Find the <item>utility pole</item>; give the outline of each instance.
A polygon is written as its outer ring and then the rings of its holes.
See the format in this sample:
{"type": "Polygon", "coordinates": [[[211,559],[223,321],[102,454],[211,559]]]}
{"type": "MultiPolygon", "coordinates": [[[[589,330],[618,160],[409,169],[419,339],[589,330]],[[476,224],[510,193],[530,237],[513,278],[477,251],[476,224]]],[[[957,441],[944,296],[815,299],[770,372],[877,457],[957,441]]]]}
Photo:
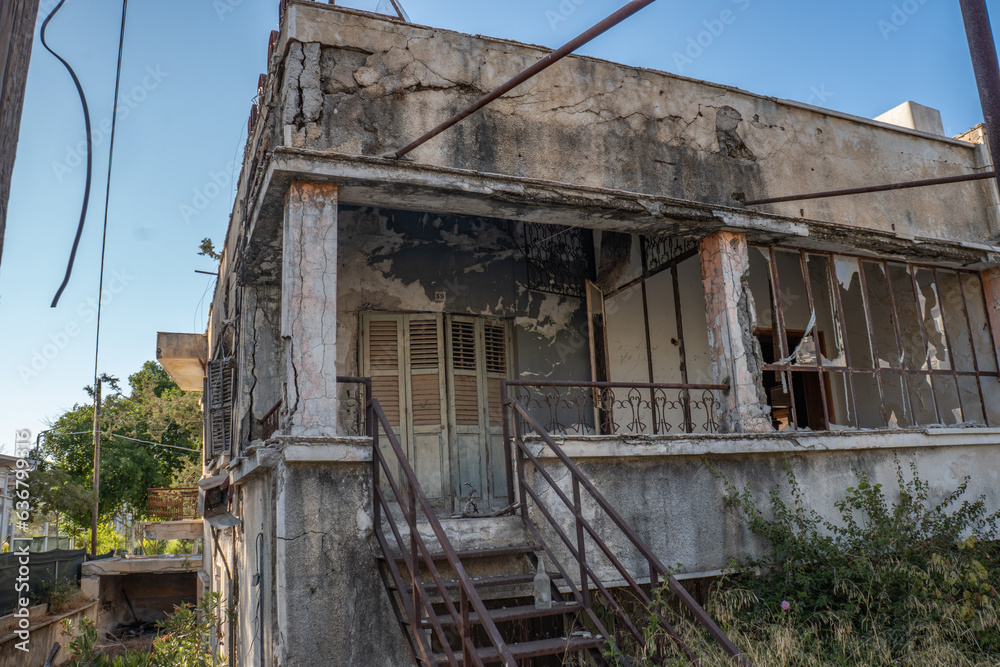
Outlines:
{"type": "Polygon", "coordinates": [[[102,380],[96,377],[94,390],[95,404],[93,427],[94,455],[93,496],[92,523],[91,548],[92,555],[97,555],[97,542],[99,499],[99,470],[100,452],[101,432],[100,425],[102,380]]]}
{"type": "MultiPolygon", "coordinates": [[[[969,47],[983,111],[987,137],[995,171],[1000,172],[1000,97],[1000,67],[985,0],[960,0],[961,9],[968,39],[969,47]]],[[[1000,187],[1000,173],[996,176],[1000,187]]]]}

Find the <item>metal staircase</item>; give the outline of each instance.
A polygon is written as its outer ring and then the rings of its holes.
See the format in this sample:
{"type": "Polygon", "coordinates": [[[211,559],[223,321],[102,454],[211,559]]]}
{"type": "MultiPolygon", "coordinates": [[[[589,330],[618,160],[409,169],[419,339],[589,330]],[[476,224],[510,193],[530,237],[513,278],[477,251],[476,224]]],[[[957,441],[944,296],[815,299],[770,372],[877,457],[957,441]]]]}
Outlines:
{"type": "Polygon", "coordinates": [[[648,638],[598,574],[593,555],[586,552],[597,547],[603,566],[612,565],[629,591],[643,605],[643,621],[651,614],[693,664],[698,659],[659,613],[650,594],[662,582],[740,666],[750,663],[616,512],[519,400],[507,397],[504,386],[504,420],[507,460],[515,465],[519,512],[529,538],[526,543],[483,549],[456,550],[419,483],[403,449],[378,401],[369,397],[366,411],[368,430],[374,442],[373,494],[375,535],[380,547],[379,572],[416,665],[569,665],[605,665],[604,653],[624,640],[645,649],[648,638]],[[603,526],[609,520],[647,561],[651,586],[640,585],[582,513],[584,497],[588,508],[599,507],[603,526]],[[572,498],[557,484],[522,438],[520,424],[528,424],[570,473],[572,498]],[[552,609],[538,611],[533,604],[532,585],[539,556],[543,557],[552,583],[552,609]],[[561,502],[560,515],[572,515],[572,522],[558,521],[525,479],[525,466],[532,466],[547,486],[546,497],[561,502]],[[559,543],[547,543],[555,535],[559,543]]]}

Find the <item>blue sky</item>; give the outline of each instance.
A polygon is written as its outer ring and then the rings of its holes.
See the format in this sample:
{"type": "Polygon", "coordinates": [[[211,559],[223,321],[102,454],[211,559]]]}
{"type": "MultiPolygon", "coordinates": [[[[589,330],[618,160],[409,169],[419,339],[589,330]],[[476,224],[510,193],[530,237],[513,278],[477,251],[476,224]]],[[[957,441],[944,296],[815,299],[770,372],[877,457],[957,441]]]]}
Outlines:
{"type": "MultiPolygon", "coordinates": [[[[194,272],[214,269],[213,262],[196,254],[199,241],[206,236],[220,242],[225,232],[257,77],[265,68],[268,34],[277,24],[277,0],[131,0],[122,77],[122,95],[110,205],[100,369],[124,379],[155,355],[156,331],[204,331],[212,278],[194,272]]],[[[96,300],[108,141],[100,126],[110,122],[121,5],[115,0],[68,0],[49,28],[49,43],[75,66],[89,98],[95,136],[94,182],[88,220],[72,281],[57,310],[48,307],[63,274],[78,216],[85,172],[78,147],[84,136],[81,109],[68,74],[36,41],[31,61],[0,276],[0,444],[10,453],[16,428],[45,429],[47,421],[86,398],[81,389],[93,378],[96,300]]],[[[909,99],[941,110],[947,134],[958,134],[983,120],[959,10],[956,0],[861,0],[777,2],[758,0],[659,1],[582,49],[585,54],[736,86],[753,92],[802,101],[871,118],[909,99]]],[[[624,0],[401,0],[415,23],[557,47],[624,4],[624,0]]],[[[348,0],[337,4],[373,10],[384,0],[348,0]]],[[[1000,28],[1000,0],[989,1],[995,34],[1000,28]]]]}

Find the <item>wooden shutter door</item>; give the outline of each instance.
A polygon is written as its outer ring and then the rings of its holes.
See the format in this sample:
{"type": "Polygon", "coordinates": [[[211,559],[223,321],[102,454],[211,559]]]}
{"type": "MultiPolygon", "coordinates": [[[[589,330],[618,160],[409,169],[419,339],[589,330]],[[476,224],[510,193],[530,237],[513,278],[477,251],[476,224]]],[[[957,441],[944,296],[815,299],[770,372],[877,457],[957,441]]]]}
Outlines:
{"type": "Polygon", "coordinates": [[[452,436],[452,477],[453,493],[456,497],[455,509],[460,512],[472,490],[467,483],[476,489],[475,498],[488,497],[486,460],[485,413],[485,384],[483,372],[483,321],[478,318],[453,316],[448,319],[448,369],[450,390],[449,413],[449,426],[452,436]]]}
{"type": "Polygon", "coordinates": [[[445,371],[442,316],[438,315],[410,315],[405,317],[407,363],[405,367],[407,379],[409,449],[408,454],[411,464],[426,495],[436,505],[445,505],[450,493],[450,465],[446,424],[445,395],[445,371]]]}
{"type": "Polygon", "coordinates": [[[487,480],[489,487],[489,492],[486,497],[488,506],[492,510],[492,500],[498,498],[503,498],[506,505],[507,488],[506,469],[504,454],[502,398],[500,384],[500,380],[508,378],[511,372],[510,331],[506,322],[501,320],[487,320],[484,324],[484,342],[486,379],[487,449],[487,480]]]}
{"type": "MultiPolygon", "coordinates": [[[[362,375],[372,378],[372,397],[378,400],[393,430],[406,452],[408,446],[403,417],[406,401],[403,379],[404,351],[404,325],[403,316],[367,313],[362,315],[362,375]]],[[[395,457],[384,431],[380,428],[380,448],[389,463],[394,465],[395,457]]],[[[398,467],[392,474],[399,480],[398,467]]],[[[383,488],[388,491],[388,484],[383,481],[383,488]]]]}

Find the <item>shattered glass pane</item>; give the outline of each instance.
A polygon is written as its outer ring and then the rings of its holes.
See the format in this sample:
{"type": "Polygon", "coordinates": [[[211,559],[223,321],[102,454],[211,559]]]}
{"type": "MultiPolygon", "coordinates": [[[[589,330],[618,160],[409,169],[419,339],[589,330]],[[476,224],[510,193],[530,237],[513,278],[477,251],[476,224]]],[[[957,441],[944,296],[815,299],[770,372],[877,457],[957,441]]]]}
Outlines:
{"type": "Polygon", "coordinates": [[[980,385],[984,401],[987,419],[990,426],[1000,426],[1000,380],[994,377],[980,377],[980,385]]]}
{"type": "Polygon", "coordinates": [[[976,377],[972,376],[961,376],[957,377],[959,393],[963,409],[964,422],[968,423],[972,423],[981,425],[985,424],[982,407],[982,401],[979,392],[979,385],[976,377]]]}
{"type": "Polygon", "coordinates": [[[937,415],[931,378],[930,374],[916,374],[907,376],[907,383],[909,390],[910,403],[913,413],[913,424],[934,424],[939,423],[937,415]]]}
{"type": "Polygon", "coordinates": [[[767,248],[757,247],[751,247],[749,253],[750,261],[749,282],[751,294],[753,298],[756,318],[756,328],[774,330],[772,310],[772,286],[770,276],[770,255],[767,248]]]}
{"type": "Polygon", "coordinates": [[[847,366],[840,320],[840,315],[835,296],[832,290],[829,258],[824,255],[809,254],[806,261],[816,318],[816,334],[818,338],[822,365],[841,367],[847,366]]]}
{"type": "Polygon", "coordinates": [[[980,277],[976,274],[970,273],[961,273],[961,279],[963,291],[967,304],[972,336],[980,372],[997,372],[997,360],[990,327],[986,312],[984,291],[980,277]]]}
{"type": "MultiPolygon", "coordinates": [[[[852,373],[856,402],[858,427],[868,429],[883,428],[885,425],[881,409],[882,399],[879,390],[879,386],[875,373],[852,373]]],[[[889,376],[890,380],[896,376],[889,376]]]]}
{"type": "Polygon", "coordinates": [[[947,370],[951,368],[945,331],[943,313],[933,271],[926,268],[915,268],[914,274],[918,292],[918,301],[924,325],[924,330],[927,342],[927,359],[923,369],[942,370],[947,370]]]}
{"type": "Polygon", "coordinates": [[[953,358],[955,369],[961,371],[975,371],[975,363],[968,321],[966,317],[961,286],[957,273],[952,271],[938,270],[937,274],[944,319],[953,358]]]}
{"type": "Polygon", "coordinates": [[[873,358],[869,330],[869,322],[863,299],[859,261],[852,257],[835,256],[837,287],[840,291],[840,297],[844,312],[844,325],[846,329],[846,346],[850,353],[852,367],[869,369],[873,368],[873,358]]]}
{"type": "Polygon", "coordinates": [[[879,368],[889,368],[898,369],[902,367],[902,355],[899,348],[893,321],[893,310],[890,303],[887,279],[882,264],[867,262],[862,262],[865,280],[867,286],[874,341],[877,350],[879,362],[879,368]]]}
{"type": "Polygon", "coordinates": [[[933,381],[936,400],[940,417],[940,423],[948,425],[958,424],[964,421],[962,406],[959,400],[955,378],[951,376],[935,375],[933,381]]]}
{"type": "Polygon", "coordinates": [[[828,390],[833,409],[829,410],[830,430],[838,430],[858,427],[857,411],[852,395],[850,374],[846,372],[831,372],[827,375],[828,381],[828,390]]]}
{"type": "Polygon", "coordinates": [[[813,332],[815,317],[810,310],[801,267],[800,254],[793,251],[777,250],[775,254],[778,282],[780,289],[780,299],[786,334],[786,341],[789,357],[788,361],[798,365],[817,366],[818,358],[813,332]]]}
{"type": "Polygon", "coordinates": [[[926,355],[920,318],[916,303],[911,275],[905,265],[889,263],[888,266],[889,280],[895,305],[896,317],[899,328],[903,346],[904,368],[911,370],[925,370],[926,355]]]}
{"type": "Polygon", "coordinates": [[[913,419],[908,404],[907,394],[904,390],[904,379],[902,375],[890,372],[885,372],[880,374],[886,414],[889,428],[904,428],[913,424],[913,419]]]}

